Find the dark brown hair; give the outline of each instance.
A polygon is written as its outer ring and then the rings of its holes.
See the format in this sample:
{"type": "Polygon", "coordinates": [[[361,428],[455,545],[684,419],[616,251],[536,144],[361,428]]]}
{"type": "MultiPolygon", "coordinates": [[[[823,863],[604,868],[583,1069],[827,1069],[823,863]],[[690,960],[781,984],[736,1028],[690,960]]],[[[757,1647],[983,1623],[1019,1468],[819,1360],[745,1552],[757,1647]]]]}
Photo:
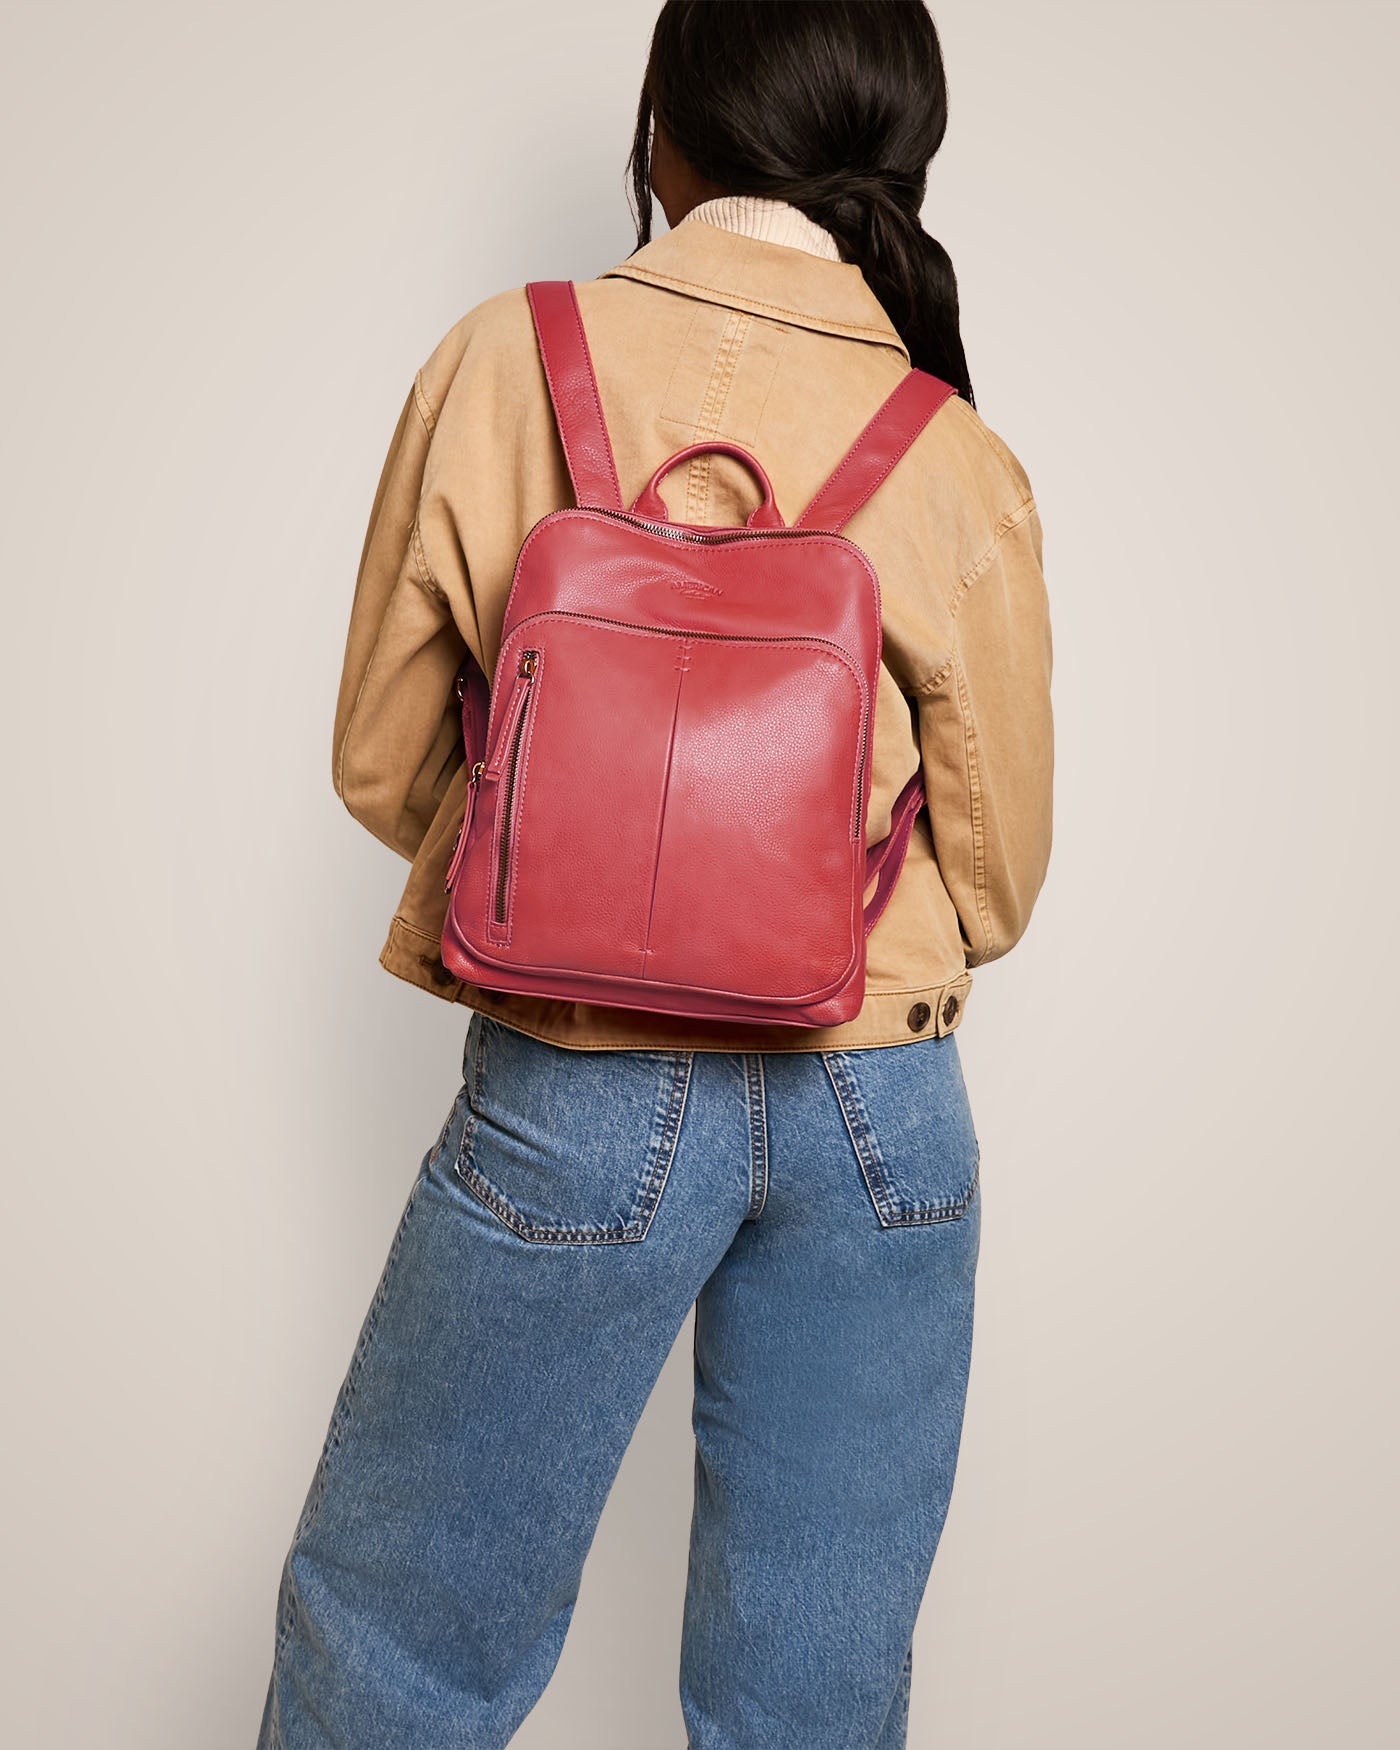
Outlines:
{"type": "Polygon", "coordinates": [[[920,216],[929,165],[947,130],[947,89],[937,30],[922,0],[666,0],[655,25],[629,164],[639,247],[651,237],[650,140],[653,115],[697,174],[728,193],[765,196],[790,202],[834,235],[843,258],[858,265],[918,365],[952,384],[970,404],[974,398],[960,332],[956,276],[948,253],[922,227],[920,216]]]}

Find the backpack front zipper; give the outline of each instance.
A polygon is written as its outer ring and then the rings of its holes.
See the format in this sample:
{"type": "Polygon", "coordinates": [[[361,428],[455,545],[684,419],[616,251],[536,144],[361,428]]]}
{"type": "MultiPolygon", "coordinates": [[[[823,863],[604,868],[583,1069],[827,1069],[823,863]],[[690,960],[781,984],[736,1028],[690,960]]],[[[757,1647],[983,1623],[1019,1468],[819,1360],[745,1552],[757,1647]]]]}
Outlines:
{"type": "Polygon", "coordinates": [[[496,925],[505,925],[518,767],[527,719],[527,705],[532,694],[539,655],[537,649],[527,649],[522,653],[498,741],[503,760],[494,762],[501,781],[499,794],[500,822],[493,913],[496,925]]]}

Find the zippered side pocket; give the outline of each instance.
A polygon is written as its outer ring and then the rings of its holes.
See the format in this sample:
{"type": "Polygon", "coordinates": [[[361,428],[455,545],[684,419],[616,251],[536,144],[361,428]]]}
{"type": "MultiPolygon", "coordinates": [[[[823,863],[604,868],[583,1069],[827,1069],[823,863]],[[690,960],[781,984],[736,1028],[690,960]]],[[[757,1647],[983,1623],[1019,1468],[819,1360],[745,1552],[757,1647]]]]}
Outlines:
{"type": "Polygon", "coordinates": [[[509,929],[513,860],[518,857],[519,813],[522,796],[521,770],[531,705],[536,692],[541,652],[532,648],[522,651],[494,747],[480,778],[496,784],[488,916],[493,937],[501,938],[509,929]]]}
{"type": "Polygon", "coordinates": [[[454,887],[467,847],[479,781],[484,770],[484,762],[478,761],[470,768],[463,818],[456,836],[444,882],[444,891],[450,894],[454,887]]]}

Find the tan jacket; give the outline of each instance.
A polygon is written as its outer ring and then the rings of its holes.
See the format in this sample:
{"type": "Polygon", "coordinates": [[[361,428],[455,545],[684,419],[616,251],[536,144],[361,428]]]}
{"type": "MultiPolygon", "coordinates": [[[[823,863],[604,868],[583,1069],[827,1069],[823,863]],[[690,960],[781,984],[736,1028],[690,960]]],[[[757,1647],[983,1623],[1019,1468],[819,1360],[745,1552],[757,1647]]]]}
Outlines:
{"type": "MultiPolygon", "coordinates": [[[[871,557],[883,591],[884,660],[877,697],[868,840],[884,836],[892,802],[921,759],[929,798],[894,896],[870,937],[866,1002],[856,1019],[832,1029],[704,1024],[593,1005],[483,992],[454,980],[437,954],[446,903],[442,880],[464,805],[466,777],[452,683],[466,647],[492,673],[515,556],[534,522],[572,501],[523,287],[486,299],[451,328],[415,377],[397,425],[372,509],[354,600],[334,732],[334,786],[353,815],[413,865],[380,961],[401,978],[562,1046],[777,1050],[852,1048],[906,1042],[959,1024],[975,967],[1006,953],[1023,934],[1045,874],[1051,843],[1051,644],[1038,517],[1027,476],[1013,454],[962,399],[948,401],[846,533],[871,557]]],[[[752,449],[770,474],[783,514],[795,518],[910,363],[905,347],[857,267],[690,217],[578,291],[625,501],[630,503],[663,457],[701,438],[725,438],[752,449]]],[[[672,516],[689,522],[739,523],[754,503],[750,476],[729,457],[699,457],[669,477],[663,491],[672,516]]]]}

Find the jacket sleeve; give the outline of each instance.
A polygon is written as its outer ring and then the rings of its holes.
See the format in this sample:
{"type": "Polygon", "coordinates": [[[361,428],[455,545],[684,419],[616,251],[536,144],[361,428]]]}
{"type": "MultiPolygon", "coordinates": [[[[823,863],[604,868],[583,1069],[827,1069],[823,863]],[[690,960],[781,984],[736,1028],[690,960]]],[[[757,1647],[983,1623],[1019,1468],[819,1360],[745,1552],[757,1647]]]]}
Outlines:
{"type": "Polygon", "coordinates": [[[361,557],[348,630],[333,736],[333,783],[350,813],[386,844],[410,860],[416,855],[463,755],[454,683],[465,649],[445,595],[428,567],[419,524],[419,506],[435,420],[419,375],[404,404],[379,481],[361,557]]]}
{"type": "Polygon", "coordinates": [[[1047,870],[1052,838],[1053,727],[1050,696],[1052,645],[1042,561],[1042,530],[1034,502],[1028,497],[1007,518],[988,552],[961,583],[953,607],[954,636],[950,656],[916,695],[923,770],[935,850],[944,882],[959,916],[969,967],[1008,953],[1024,933],[1047,870]]]}

